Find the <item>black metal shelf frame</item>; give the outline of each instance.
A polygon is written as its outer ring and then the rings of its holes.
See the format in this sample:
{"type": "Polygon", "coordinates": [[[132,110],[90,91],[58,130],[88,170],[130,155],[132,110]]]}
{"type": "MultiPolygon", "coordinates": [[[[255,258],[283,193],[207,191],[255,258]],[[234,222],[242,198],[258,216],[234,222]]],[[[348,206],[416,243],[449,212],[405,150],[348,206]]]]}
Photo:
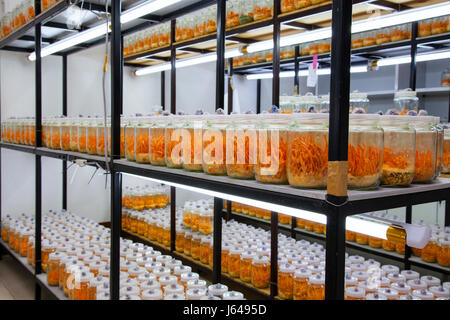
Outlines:
{"type": "MultiPolygon", "coordinates": [[[[376,210],[407,206],[446,199],[446,217],[450,211],[450,183],[446,180],[427,186],[414,186],[408,189],[382,189],[378,191],[362,193],[348,191],[344,181],[330,179],[328,191],[297,190],[286,186],[273,186],[235,180],[225,177],[212,177],[201,174],[137,164],[120,160],[120,116],[123,110],[123,57],[120,22],[120,0],[111,0],[111,102],[112,156],[106,160],[102,157],[47,149],[41,147],[42,115],[42,76],[40,52],[42,47],[41,24],[57,12],[42,19],[38,18],[32,23],[35,28],[36,72],[36,145],[32,147],[0,143],[0,153],[3,148],[35,154],[36,160],[36,264],[35,275],[41,275],[40,264],[41,190],[41,156],[52,157],[64,162],[84,159],[104,167],[109,162],[111,178],[111,299],[119,299],[119,243],[121,232],[121,207],[122,173],[157,179],[171,185],[171,234],[174,235],[175,184],[194,187],[279,205],[317,212],[327,215],[326,253],[326,299],[344,299],[345,218],[350,215],[376,210]]],[[[333,106],[330,115],[330,144],[329,155],[330,165],[338,172],[346,172],[348,136],[348,108],[350,73],[350,36],[352,1],[334,0],[332,4],[327,4],[328,10],[332,9],[331,92],[330,100],[333,106]]],[[[225,0],[217,0],[218,16],[217,33],[208,37],[212,40],[216,39],[218,52],[216,91],[216,108],[223,108],[225,67],[224,53],[226,36],[255,28],[256,24],[232,30],[225,31],[225,0]]],[[[310,14],[321,12],[319,7],[289,15],[279,15],[281,0],[274,0],[274,18],[260,23],[274,26],[274,46],[272,99],[273,105],[279,105],[280,73],[280,24],[310,14]]],[[[214,233],[213,240],[214,254],[212,276],[213,282],[221,282],[220,258],[221,254],[222,201],[216,197],[214,208],[214,233]]],[[[277,254],[278,214],[271,212],[271,249],[272,263],[270,297],[277,297],[277,254]]],[[[176,112],[176,85],[175,50],[191,45],[196,41],[175,44],[167,50],[171,50],[171,112],[176,112]]],[[[67,114],[67,60],[63,56],[63,114],[67,114]]],[[[4,46],[19,35],[14,33],[9,39],[3,39],[0,46],[4,46]]],[[[67,189],[63,187],[63,207],[67,206],[67,189]]],[[[171,17],[171,31],[173,39],[175,34],[175,19],[171,17]]],[[[40,17],[40,0],[35,0],[36,14],[40,17]]],[[[40,286],[37,280],[36,289],[36,299],[40,299],[40,286]]],[[[175,237],[171,236],[171,248],[173,253],[175,237]]],[[[63,174],[63,186],[66,184],[67,174],[63,174]]],[[[418,50],[416,46],[412,53],[414,57],[418,50]]],[[[190,5],[189,10],[193,11],[197,8],[190,5]]],[[[234,73],[231,65],[229,74],[234,73]]],[[[300,59],[297,53],[297,64],[300,59]]],[[[362,2],[357,0],[352,3],[362,2]]]]}

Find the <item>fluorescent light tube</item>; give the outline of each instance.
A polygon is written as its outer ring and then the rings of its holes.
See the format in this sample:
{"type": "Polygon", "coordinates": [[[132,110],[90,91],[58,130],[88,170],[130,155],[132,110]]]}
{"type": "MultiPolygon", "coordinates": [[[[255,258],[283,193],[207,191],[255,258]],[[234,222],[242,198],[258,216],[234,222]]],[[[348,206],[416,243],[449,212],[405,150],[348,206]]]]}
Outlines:
{"type": "MultiPolygon", "coordinates": [[[[217,61],[217,56],[214,52],[213,54],[201,55],[190,58],[183,59],[176,62],[176,67],[177,69],[196,65],[211,62],[217,61]]],[[[148,74],[155,73],[162,71],[169,70],[171,69],[171,63],[165,63],[156,66],[152,66],[136,70],[134,73],[136,76],[140,76],[148,74]]],[[[236,49],[227,50],[225,53],[225,58],[230,58],[238,56],[242,54],[239,49],[235,48],[236,49]]]]}
{"type": "MultiPolygon", "coordinates": [[[[273,79],[273,73],[262,73],[260,74],[255,74],[247,75],[246,78],[248,80],[269,79],[273,79]]],[[[365,66],[354,66],[356,67],[351,67],[350,73],[358,73],[367,72],[367,67],[365,66]]],[[[291,71],[288,71],[284,72],[280,72],[280,78],[288,78],[293,77],[295,76],[295,72],[291,71]]],[[[318,69],[317,74],[320,75],[330,75],[331,73],[331,69],[329,68],[326,68],[322,69],[318,69]]],[[[299,76],[308,76],[308,70],[302,70],[300,71],[299,72],[299,76]]]]}
{"type": "MultiPolygon", "coordinates": [[[[422,62],[446,59],[450,58],[450,51],[439,51],[441,52],[437,52],[418,54],[416,57],[416,62],[422,62]]],[[[411,56],[398,56],[400,57],[395,57],[382,59],[377,62],[377,65],[381,67],[382,66],[389,66],[394,65],[411,63],[411,56]]]]}
{"type": "MultiPolygon", "coordinates": [[[[271,203],[247,198],[201,188],[175,183],[165,181],[157,179],[139,176],[133,174],[123,173],[125,175],[171,186],[193,192],[230,201],[242,203],[259,208],[263,208],[271,211],[318,223],[327,224],[327,218],[324,214],[316,213],[304,210],[288,207],[271,203]]],[[[351,231],[386,240],[388,239],[388,230],[393,230],[392,226],[387,224],[355,217],[346,217],[346,230],[351,231]]],[[[411,233],[420,233],[420,235],[411,236],[412,241],[406,243],[410,244],[414,244],[416,248],[423,247],[428,241],[431,234],[428,228],[406,224],[402,224],[403,228],[411,233]]]]}
{"type": "MultiPolygon", "coordinates": [[[[71,47],[94,39],[102,36],[106,34],[106,24],[102,24],[97,26],[76,34],[70,37],[61,40],[42,48],[41,51],[41,57],[44,57],[71,47]]],[[[121,23],[126,23],[161,9],[172,5],[181,1],[182,0],[153,0],[155,1],[148,2],[130,9],[122,13],[121,18],[121,23]]],[[[28,57],[29,61],[34,61],[36,58],[36,53],[32,52],[28,57]]]]}

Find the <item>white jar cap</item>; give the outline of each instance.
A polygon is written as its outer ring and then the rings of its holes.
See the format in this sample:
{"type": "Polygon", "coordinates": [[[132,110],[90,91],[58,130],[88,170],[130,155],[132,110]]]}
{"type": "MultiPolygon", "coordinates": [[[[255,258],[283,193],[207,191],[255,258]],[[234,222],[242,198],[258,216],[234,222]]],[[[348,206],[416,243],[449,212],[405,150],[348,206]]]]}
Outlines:
{"type": "Polygon", "coordinates": [[[139,281],[133,278],[127,278],[123,280],[121,279],[120,283],[120,287],[126,287],[133,286],[137,286],[139,282],[137,282],[139,281]]]}
{"type": "Polygon", "coordinates": [[[218,284],[213,284],[209,286],[208,287],[208,293],[212,295],[222,297],[224,293],[228,291],[228,287],[227,286],[223,284],[217,283],[218,284]]]}
{"type": "Polygon", "coordinates": [[[164,286],[164,292],[166,295],[171,294],[184,294],[184,288],[183,286],[176,283],[174,283],[164,286]]]}
{"type": "Polygon", "coordinates": [[[325,276],[323,274],[319,273],[316,274],[311,276],[310,275],[308,282],[309,280],[309,284],[316,284],[321,285],[325,284],[325,276]]]}
{"type": "Polygon", "coordinates": [[[189,300],[200,300],[201,297],[205,295],[206,295],[206,289],[199,288],[195,288],[193,289],[187,289],[186,292],[186,299],[189,300]]]}
{"type": "Polygon", "coordinates": [[[387,276],[388,279],[393,283],[401,282],[405,282],[406,280],[406,278],[402,275],[398,273],[389,273],[387,276]]]}
{"type": "Polygon", "coordinates": [[[426,276],[422,276],[420,279],[426,283],[428,287],[435,286],[439,286],[441,283],[440,279],[439,279],[436,277],[429,275],[424,275],[426,276]]]}
{"type": "Polygon", "coordinates": [[[204,280],[198,279],[194,279],[196,280],[189,280],[187,283],[187,287],[188,289],[201,288],[206,288],[206,281],[204,280]]]}
{"type": "Polygon", "coordinates": [[[348,297],[359,298],[364,298],[365,296],[365,289],[361,287],[347,287],[345,290],[345,292],[348,297]]]}
{"type": "Polygon", "coordinates": [[[446,288],[445,288],[442,286],[433,286],[428,289],[434,296],[439,297],[450,298],[450,289],[446,288]]]}
{"type": "Polygon", "coordinates": [[[185,295],[183,294],[167,294],[169,295],[165,295],[164,300],[185,300],[185,295]]]}
{"type": "Polygon", "coordinates": [[[156,280],[156,276],[155,279],[151,279],[144,281],[140,282],[139,285],[142,290],[153,289],[160,289],[161,286],[159,282],[157,281],[156,280]]]}
{"type": "Polygon", "coordinates": [[[401,295],[399,299],[400,300],[421,300],[420,298],[412,295],[401,295]]]}
{"type": "Polygon", "coordinates": [[[356,255],[351,255],[353,256],[349,256],[348,259],[351,263],[352,264],[359,264],[357,263],[363,264],[365,260],[364,257],[356,255]]]}
{"type": "Polygon", "coordinates": [[[201,300],[220,300],[222,299],[216,296],[212,295],[207,294],[209,295],[202,296],[200,299],[201,300]]]}
{"type": "Polygon", "coordinates": [[[419,290],[414,290],[412,293],[412,295],[417,297],[421,299],[422,300],[434,300],[434,294],[429,291],[425,289],[421,289],[419,290]]]}
{"type": "Polygon", "coordinates": [[[379,293],[384,295],[389,299],[396,299],[398,297],[399,293],[397,290],[390,288],[380,288],[378,291],[379,293]]]}
{"type": "Polygon", "coordinates": [[[144,300],[162,300],[163,296],[162,290],[158,289],[149,289],[142,291],[141,295],[144,300]]]}
{"type": "Polygon", "coordinates": [[[411,270],[402,270],[401,273],[406,279],[407,281],[410,280],[419,279],[420,275],[418,272],[411,270]]]}
{"type": "Polygon", "coordinates": [[[170,275],[166,275],[166,276],[159,277],[158,281],[160,282],[161,286],[163,286],[163,287],[167,285],[174,284],[178,282],[178,278],[175,276],[170,275]]]}
{"type": "Polygon", "coordinates": [[[378,293],[370,293],[366,295],[366,300],[387,300],[387,297],[385,295],[378,293]]]}
{"type": "Polygon", "coordinates": [[[428,286],[426,282],[419,279],[411,279],[413,280],[408,280],[407,283],[410,287],[414,290],[426,289],[428,286]]]}
{"type": "Polygon", "coordinates": [[[400,294],[405,293],[409,293],[411,291],[411,287],[403,282],[396,282],[391,284],[391,288],[397,290],[400,294]]]}
{"type": "Polygon", "coordinates": [[[223,294],[223,300],[244,300],[244,295],[242,293],[235,291],[228,291],[223,294]]]}

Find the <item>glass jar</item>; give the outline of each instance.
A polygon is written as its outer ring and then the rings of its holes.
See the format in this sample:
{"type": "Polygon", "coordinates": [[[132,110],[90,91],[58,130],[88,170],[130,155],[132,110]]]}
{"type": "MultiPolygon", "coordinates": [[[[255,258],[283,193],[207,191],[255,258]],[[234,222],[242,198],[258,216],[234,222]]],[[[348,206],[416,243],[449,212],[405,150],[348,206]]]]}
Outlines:
{"type": "Polygon", "coordinates": [[[43,271],[46,272],[47,272],[47,265],[48,259],[50,254],[56,251],[56,243],[54,242],[48,241],[44,241],[42,242],[41,261],[41,266],[43,271]]]}
{"type": "Polygon", "coordinates": [[[177,252],[184,252],[184,245],[185,233],[186,231],[184,227],[180,225],[177,225],[176,230],[175,248],[177,252]]]}
{"type": "Polygon", "coordinates": [[[19,253],[22,257],[26,257],[27,256],[28,248],[28,242],[30,238],[33,234],[34,233],[32,229],[25,229],[20,233],[19,242],[19,253]]]}
{"type": "Polygon", "coordinates": [[[395,26],[391,28],[391,38],[392,42],[400,41],[403,40],[407,39],[408,35],[407,27],[405,25],[401,25],[399,26],[395,26]]]}
{"type": "Polygon", "coordinates": [[[402,115],[406,115],[409,111],[413,111],[418,112],[419,100],[415,91],[413,91],[410,89],[407,89],[396,92],[394,98],[394,108],[398,110],[399,110],[400,114],[402,115]]]}
{"type": "Polygon", "coordinates": [[[295,108],[296,109],[302,112],[317,112],[320,108],[320,101],[317,96],[314,96],[310,91],[303,96],[296,97],[295,108]]]}
{"type": "Polygon", "coordinates": [[[246,251],[241,253],[240,260],[240,279],[245,282],[251,282],[252,276],[252,262],[256,255],[253,251],[246,251]]]}
{"type": "Polygon", "coordinates": [[[421,37],[426,37],[431,35],[431,27],[432,21],[431,19],[427,19],[427,20],[420,21],[418,24],[418,36],[421,37]]]}
{"type": "Polygon", "coordinates": [[[440,237],[438,240],[438,247],[436,259],[438,263],[442,266],[446,267],[450,267],[450,238],[447,236],[443,236],[445,237],[440,237]]]}
{"type": "Polygon", "coordinates": [[[60,131],[61,119],[59,118],[55,118],[50,124],[51,139],[50,140],[50,148],[55,150],[59,150],[61,146],[61,135],[60,131]]]}
{"type": "Polygon", "coordinates": [[[135,127],[138,120],[137,118],[130,118],[125,120],[125,158],[129,161],[134,161],[136,160],[135,147],[135,127]]]}
{"type": "Polygon", "coordinates": [[[253,22],[253,14],[252,9],[253,11],[252,4],[250,1],[241,1],[239,4],[239,15],[240,13],[239,20],[239,24],[242,25],[252,22],[253,22]]]}
{"type": "Polygon", "coordinates": [[[360,110],[360,109],[364,110],[365,114],[368,111],[370,104],[367,93],[357,92],[359,91],[355,91],[350,94],[349,104],[350,102],[350,112],[354,112],[356,110],[360,110]]]}
{"type": "Polygon", "coordinates": [[[325,278],[323,274],[319,273],[309,277],[308,284],[307,296],[307,300],[324,300],[325,298],[325,278]]]}
{"type": "Polygon", "coordinates": [[[200,242],[200,250],[199,248],[200,255],[200,261],[205,264],[208,264],[209,260],[209,247],[211,240],[211,238],[206,236],[202,236],[200,242]]]}
{"type": "Polygon", "coordinates": [[[229,250],[228,261],[228,272],[231,276],[235,278],[239,278],[240,276],[240,256],[242,253],[242,249],[238,247],[233,247],[229,250]]]}
{"type": "Polygon", "coordinates": [[[415,143],[416,137],[415,130],[410,124],[409,117],[389,116],[381,116],[380,125],[384,132],[384,145],[383,160],[381,180],[381,185],[397,186],[408,185],[412,182],[414,174],[415,143]]]}
{"type": "Polygon", "coordinates": [[[253,115],[234,115],[230,117],[231,121],[226,130],[227,143],[226,144],[226,163],[227,173],[229,177],[241,179],[254,179],[255,167],[257,156],[257,137],[254,122],[257,118],[253,115]]]}
{"type": "Polygon", "coordinates": [[[213,229],[213,213],[211,210],[205,209],[200,212],[199,216],[198,225],[198,230],[203,234],[208,235],[212,233],[213,229]]]}
{"type": "Polygon", "coordinates": [[[181,274],[180,279],[180,283],[184,286],[185,290],[187,287],[187,283],[192,280],[197,280],[199,279],[199,275],[198,273],[190,272],[185,272],[181,274]]]}
{"type": "Polygon", "coordinates": [[[183,250],[185,255],[191,256],[191,248],[193,232],[188,230],[186,230],[185,235],[184,242],[184,246],[183,250]]]}
{"type": "Polygon", "coordinates": [[[312,274],[310,270],[303,268],[299,268],[301,269],[296,270],[294,274],[293,283],[293,299],[296,300],[307,300],[308,282],[312,274]]]}
{"type": "Polygon", "coordinates": [[[389,28],[383,28],[376,31],[376,44],[379,45],[383,45],[383,44],[391,42],[391,36],[389,28]]]}
{"type": "Polygon", "coordinates": [[[78,140],[77,144],[78,148],[78,152],[86,153],[87,151],[86,146],[87,148],[87,128],[90,122],[90,117],[89,117],[81,119],[79,124],[77,134],[78,140]]]}
{"type": "Polygon", "coordinates": [[[294,123],[290,128],[288,134],[287,176],[290,185],[295,187],[310,188],[324,188],[327,184],[328,158],[328,116],[325,114],[295,114],[294,117],[294,123]]]}
{"type": "Polygon", "coordinates": [[[258,127],[258,143],[257,164],[255,168],[255,172],[256,180],[260,182],[283,184],[287,183],[286,163],[287,149],[287,139],[288,137],[287,130],[289,122],[289,116],[283,115],[270,116],[265,114],[260,116],[258,127]]]}
{"type": "Polygon", "coordinates": [[[200,258],[200,249],[201,235],[196,233],[194,234],[193,234],[191,242],[191,255],[194,260],[199,260],[200,258]]]}
{"type": "Polygon", "coordinates": [[[431,263],[436,262],[436,259],[438,251],[438,244],[436,235],[432,234],[429,241],[426,246],[422,249],[421,256],[422,260],[426,262],[430,262],[431,263]]]}
{"type": "Polygon", "coordinates": [[[383,131],[378,125],[379,115],[354,114],[350,114],[349,135],[348,158],[348,188],[363,189],[377,188],[379,184],[382,168],[383,146],[383,131]]]}
{"type": "Polygon", "coordinates": [[[88,272],[84,271],[80,271],[75,273],[74,280],[73,296],[73,300],[88,300],[88,294],[90,282],[92,278],[92,274],[88,272]]]}
{"type": "Polygon", "coordinates": [[[165,158],[166,166],[170,168],[182,168],[182,155],[183,147],[182,143],[183,133],[182,125],[184,121],[184,116],[170,116],[168,120],[167,125],[165,131],[165,158]]]}
{"type": "Polygon", "coordinates": [[[345,300],[365,300],[366,293],[364,288],[358,287],[347,287],[345,290],[345,300]]]}
{"type": "Polygon", "coordinates": [[[60,123],[60,144],[59,148],[62,150],[66,151],[70,151],[71,150],[70,145],[70,137],[71,119],[65,118],[61,118],[60,123]]]}
{"type": "Polygon", "coordinates": [[[204,172],[208,174],[219,175],[227,175],[226,160],[226,128],[229,124],[229,117],[222,115],[218,115],[216,116],[208,116],[204,124],[203,131],[203,146],[202,167],[204,172]]]}
{"type": "Polygon", "coordinates": [[[430,116],[418,116],[416,117],[411,117],[411,122],[416,130],[416,145],[415,160],[414,183],[421,182],[430,182],[434,177],[436,170],[436,160],[437,138],[437,133],[433,125],[434,119],[430,116]]]}
{"type": "Polygon", "coordinates": [[[101,122],[99,118],[96,117],[92,119],[91,120],[87,126],[87,146],[86,150],[88,154],[96,155],[97,153],[97,126],[101,124],[101,122]]]}
{"type": "Polygon", "coordinates": [[[446,68],[442,73],[441,80],[441,87],[450,87],[450,68],[446,68]]]}
{"type": "Polygon", "coordinates": [[[221,271],[224,273],[228,273],[228,268],[229,264],[228,259],[229,261],[229,254],[231,247],[228,243],[222,243],[221,260],[221,271]]]}
{"type": "Polygon", "coordinates": [[[111,132],[110,127],[111,129],[110,119],[107,119],[106,126],[106,127],[103,119],[99,119],[96,125],[97,145],[97,152],[96,154],[100,156],[105,156],[105,147],[106,149],[106,154],[109,155],[111,154],[111,147],[110,142],[111,136],[111,132]],[[105,128],[106,130],[106,134],[108,139],[105,142],[105,128]]]}
{"type": "Polygon", "coordinates": [[[281,12],[284,13],[292,11],[296,10],[295,9],[295,7],[294,0],[281,0],[281,12]]]}
{"type": "Polygon", "coordinates": [[[440,17],[432,20],[431,25],[431,33],[434,35],[444,33],[447,31],[447,27],[446,20],[441,17],[440,17]]]}
{"type": "Polygon", "coordinates": [[[435,172],[434,179],[435,179],[440,176],[441,173],[443,168],[443,160],[444,138],[444,128],[440,123],[440,118],[438,117],[433,117],[434,119],[434,128],[437,134],[437,138],[436,143],[437,141],[436,150],[436,159],[435,172]]]}
{"type": "Polygon", "coordinates": [[[59,252],[55,252],[50,254],[47,263],[47,281],[48,285],[53,286],[59,286],[59,281],[60,271],[59,267],[61,260],[65,258],[66,254],[59,252]]]}
{"type": "Polygon", "coordinates": [[[293,295],[293,280],[294,276],[295,268],[294,266],[288,263],[285,263],[279,266],[278,275],[278,294],[280,298],[285,299],[292,299],[293,295]]]}
{"type": "Polygon", "coordinates": [[[263,289],[268,287],[270,282],[270,262],[268,257],[263,255],[254,256],[252,261],[251,270],[251,282],[255,287],[263,289]]]}
{"type": "Polygon", "coordinates": [[[182,142],[183,168],[189,171],[202,171],[202,144],[203,134],[202,129],[204,116],[186,116],[184,120],[182,133],[183,135],[182,142]]]}
{"type": "Polygon", "coordinates": [[[149,131],[151,118],[141,118],[136,122],[135,129],[135,156],[136,162],[141,163],[150,163],[149,154],[149,131]]]}

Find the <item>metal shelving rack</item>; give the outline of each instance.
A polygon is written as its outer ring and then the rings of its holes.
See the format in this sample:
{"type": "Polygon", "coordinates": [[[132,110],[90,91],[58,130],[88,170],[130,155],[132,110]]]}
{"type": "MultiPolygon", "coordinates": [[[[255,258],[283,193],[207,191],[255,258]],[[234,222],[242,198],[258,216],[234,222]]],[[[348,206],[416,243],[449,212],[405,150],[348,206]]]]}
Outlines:
{"type": "MultiPolygon", "coordinates": [[[[22,28],[35,28],[36,72],[36,145],[31,147],[0,143],[0,153],[3,148],[35,154],[36,170],[36,201],[35,205],[36,231],[36,266],[34,271],[36,278],[36,299],[40,299],[40,287],[47,287],[40,268],[41,204],[41,156],[63,160],[63,209],[67,205],[66,172],[66,162],[78,159],[87,159],[104,167],[109,162],[111,178],[111,287],[111,299],[119,299],[119,263],[120,235],[126,236],[121,227],[121,210],[122,174],[132,174],[159,180],[171,185],[171,245],[167,252],[175,255],[175,185],[194,187],[200,190],[210,190],[270,203],[322,213],[327,216],[326,247],[326,300],[344,299],[345,235],[345,220],[347,216],[372,211],[414,205],[442,200],[446,200],[446,225],[450,225],[450,179],[441,179],[429,185],[414,185],[409,188],[399,189],[380,188],[375,191],[348,191],[344,180],[329,178],[328,190],[301,190],[284,186],[266,185],[251,181],[239,181],[224,177],[213,177],[203,174],[133,163],[120,159],[120,118],[123,108],[123,66],[122,35],[120,20],[120,0],[111,0],[111,105],[112,155],[109,159],[73,152],[58,151],[42,148],[41,142],[42,116],[42,76],[40,52],[42,45],[41,24],[63,10],[68,3],[59,4],[57,9],[40,13],[40,0],[35,0],[36,19],[22,28]]],[[[348,112],[351,54],[351,41],[352,1],[336,0],[314,8],[290,14],[280,14],[280,0],[274,0],[274,18],[260,22],[261,26],[273,25],[274,58],[272,64],[273,76],[272,103],[279,106],[280,80],[280,24],[297,18],[332,9],[331,83],[330,98],[331,103],[329,163],[340,176],[347,174],[348,136],[348,112]]],[[[226,31],[225,26],[226,0],[201,1],[160,18],[158,22],[171,21],[172,40],[175,35],[175,18],[216,2],[218,12],[217,33],[204,39],[196,39],[164,48],[171,51],[171,112],[176,112],[176,54],[176,50],[202,41],[217,39],[216,108],[224,108],[225,70],[225,40],[227,36],[253,29],[260,24],[253,24],[226,31]]],[[[221,258],[222,199],[214,198],[214,231],[213,240],[214,256],[211,277],[213,283],[222,281],[221,258]]],[[[278,215],[272,211],[270,224],[271,236],[271,287],[266,297],[276,298],[277,294],[277,283],[278,215]]],[[[63,114],[67,114],[67,55],[81,50],[75,49],[63,54],[63,114]]],[[[413,40],[407,44],[411,46],[411,79],[415,79],[415,56],[417,52],[416,38],[413,32],[413,40]]],[[[0,49],[19,37],[18,32],[0,41],[0,49]]],[[[143,26],[137,26],[126,32],[139,30],[143,26]]],[[[411,209],[406,221],[411,218],[411,209]]],[[[363,1],[354,0],[353,4],[363,1]]],[[[233,73],[232,66],[228,72],[233,73]]]]}

